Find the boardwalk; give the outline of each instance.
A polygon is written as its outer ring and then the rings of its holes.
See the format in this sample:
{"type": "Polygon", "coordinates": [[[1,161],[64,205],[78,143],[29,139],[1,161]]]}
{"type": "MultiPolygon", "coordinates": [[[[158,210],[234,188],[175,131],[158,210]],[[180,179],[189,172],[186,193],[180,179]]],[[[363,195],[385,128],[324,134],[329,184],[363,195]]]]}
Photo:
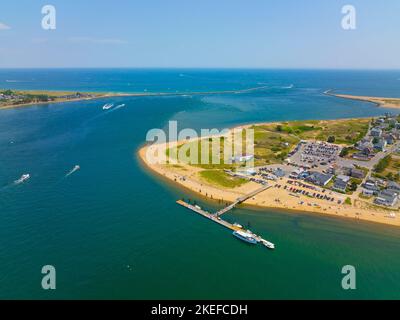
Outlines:
{"type": "Polygon", "coordinates": [[[219,218],[214,214],[212,214],[200,208],[201,207],[194,206],[182,200],[178,200],[177,203],[178,204],[191,210],[203,216],[204,217],[209,219],[225,227],[234,231],[239,230],[240,228],[223,220],[219,218]]]}
{"type": "Polygon", "coordinates": [[[272,187],[267,185],[252,192],[237,199],[236,201],[224,208],[215,213],[216,216],[218,217],[231,210],[236,206],[255,196],[260,193],[272,187]]]}

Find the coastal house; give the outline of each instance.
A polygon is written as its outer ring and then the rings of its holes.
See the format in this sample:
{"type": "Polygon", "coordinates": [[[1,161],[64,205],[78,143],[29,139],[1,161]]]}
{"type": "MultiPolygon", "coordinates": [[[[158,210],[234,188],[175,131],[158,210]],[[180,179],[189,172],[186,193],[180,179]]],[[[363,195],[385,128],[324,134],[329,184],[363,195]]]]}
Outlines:
{"type": "Polygon", "coordinates": [[[353,153],[353,158],[363,160],[367,160],[374,155],[374,149],[372,144],[364,144],[366,145],[359,146],[357,149],[361,151],[354,154],[353,153]]]}
{"type": "Polygon", "coordinates": [[[326,171],[326,173],[335,175],[336,173],[336,168],[332,166],[330,166],[326,171]]]}
{"type": "Polygon", "coordinates": [[[334,184],[333,189],[340,192],[346,192],[346,189],[350,179],[350,177],[343,175],[339,175],[336,179],[334,184]]]}
{"type": "Polygon", "coordinates": [[[364,179],[365,175],[364,171],[360,169],[355,168],[351,168],[350,173],[350,177],[352,177],[358,179],[364,179]]]}
{"type": "Polygon", "coordinates": [[[316,185],[322,186],[326,186],[333,178],[333,175],[331,174],[325,174],[318,172],[311,172],[310,174],[305,180],[316,185]]]}
{"type": "Polygon", "coordinates": [[[372,138],[364,138],[355,144],[355,148],[360,151],[361,151],[366,148],[372,148],[373,146],[372,142],[372,138]]]}
{"type": "Polygon", "coordinates": [[[384,136],[384,138],[387,144],[391,145],[394,144],[395,140],[395,138],[392,134],[388,134],[384,136]]]}
{"type": "Polygon", "coordinates": [[[385,123],[381,124],[377,127],[382,130],[382,133],[385,129],[386,130],[390,127],[389,123],[385,123]]]}
{"type": "Polygon", "coordinates": [[[395,206],[398,200],[398,195],[399,195],[396,191],[392,190],[384,190],[379,193],[374,202],[376,204],[391,207],[395,206]]]}
{"type": "Polygon", "coordinates": [[[394,190],[394,191],[399,193],[400,195],[400,184],[397,183],[393,181],[389,181],[387,184],[387,189],[390,190],[394,190]]]}
{"type": "Polygon", "coordinates": [[[367,180],[367,181],[363,186],[364,188],[373,192],[374,194],[374,192],[378,192],[380,190],[378,186],[377,185],[376,181],[372,180],[367,180]]]}
{"type": "Polygon", "coordinates": [[[364,161],[368,161],[370,159],[370,155],[367,155],[361,152],[353,154],[352,158],[358,160],[364,161]]]}
{"type": "Polygon", "coordinates": [[[362,149],[362,153],[365,155],[369,155],[368,156],[373,154],[373,146],[372,144],[367,146],[362,149]]]}
{"type": "Polygon", "coordinates": [[[384,152],[386,149],[387,144],[386,140],[382,139],[381,139],[375,144],[374,145],[374,149],[378,151],[384,152]]]}
{"type": "Polygon", "coordinates": [[[370,135],[373,137],[381,137],[382,133],[382,129],[378,128],[375,128],[371,129],[370,135]]]}
{"type": "Polygon", "coordinates": [[[376,123],[381,124],[385,122],[385,118],[380,118],[376,120],[376,123]]]}
{"type": "Polygon", "coordinates": [[[362,191],[362,194],[367,197],[372,197],[374,195],[374,191],[367,189],[364,188],[362,191]]]}

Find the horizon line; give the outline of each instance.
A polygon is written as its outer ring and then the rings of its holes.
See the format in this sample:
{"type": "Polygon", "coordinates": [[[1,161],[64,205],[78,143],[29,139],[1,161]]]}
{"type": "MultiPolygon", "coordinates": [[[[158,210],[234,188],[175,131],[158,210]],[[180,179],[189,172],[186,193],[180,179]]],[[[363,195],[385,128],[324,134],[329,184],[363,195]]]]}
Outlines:
{"type": "Polygon", "coordinates": [[[337,68],[323,67],[319,68],[307,67],[179,67],[175,66],[169,67],[137,67],[133,66],[115,67],[110,66],[104,67],[97,66],[95,67],[83,67],[75,66],[73,67],[0,67],[0,70],[6,70],[41,69],[52,69],[56,70],[65,69],[110,69],[132,69],[143,70],[148,69],[168,70],[172,69],[179,70],[294,70],[301,71],[299,70],[316,71],[400,71],[400,67],[396,68],[337,68]]]}

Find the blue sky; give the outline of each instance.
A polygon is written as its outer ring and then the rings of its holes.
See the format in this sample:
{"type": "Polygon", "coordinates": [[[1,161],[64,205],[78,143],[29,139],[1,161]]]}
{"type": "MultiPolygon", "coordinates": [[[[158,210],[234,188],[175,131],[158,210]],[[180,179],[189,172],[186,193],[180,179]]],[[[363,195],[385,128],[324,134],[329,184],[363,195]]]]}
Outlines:
{"type": "Polygon", "coordinates": [[[141,1],[131,0],[108,1],[104,0],[69,1],[65,0],[50,0],[46,2],[34,0],[1,0],[0,11],[0,67],[192,67],[205,68],[209,67],[238,68],[303,68],[400,69],[400,0],[374,0],[319,1],[313,0],[145,0],[141,1]],[[57,12],[57,30],[48,31],[41,29],[41,7],[46,4],[55,5],[57,12]],[[357,30],[343,30],[341,26],[341,7],[347,4],[353,5],[357,11],[357,30]]]}

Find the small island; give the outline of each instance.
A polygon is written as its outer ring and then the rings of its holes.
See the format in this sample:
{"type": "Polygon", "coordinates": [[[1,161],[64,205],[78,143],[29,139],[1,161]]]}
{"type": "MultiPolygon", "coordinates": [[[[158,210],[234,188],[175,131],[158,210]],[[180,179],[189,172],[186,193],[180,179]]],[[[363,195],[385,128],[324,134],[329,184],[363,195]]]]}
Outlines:
{"type": "MultiPolygon", "coordinates": [[[[388,114],[381,117],[356,119],[295,121],[274,123],[266,123],[243,126],[254,130],[255,141],[254,154],[237,158],[230,164],[185,164],[174,161],[170,161],[165,164],[152,164],[145,158],[150,145],[145,146],[139,150],[139,155],[145,165],[154,172],[181,186],[224,205],[234,202],[246,195],[265,186],[269,187],[247,200],[246,204],[260,207],[277,208],[294,212],[303,211],[342,217],[358,221],[362,220],[400,226],[399,212],[400,178],[400,117],[388,114]],[[249,168],[246,162],[251,158],[255,164],[249,168]]],[[[164,145],[166,155],[175,154],[174,149],[186,148],[188,144],[201,144],[202,137],[194,140],[172,142],[164,145]]],[[[225,140],[219,136],[222,147],[225,140]]],[[[221,148],[221,160],[223,157],[223,148],[221,148]]],[[[200,146],[199,158],[203,151],[200,146]]]]}

